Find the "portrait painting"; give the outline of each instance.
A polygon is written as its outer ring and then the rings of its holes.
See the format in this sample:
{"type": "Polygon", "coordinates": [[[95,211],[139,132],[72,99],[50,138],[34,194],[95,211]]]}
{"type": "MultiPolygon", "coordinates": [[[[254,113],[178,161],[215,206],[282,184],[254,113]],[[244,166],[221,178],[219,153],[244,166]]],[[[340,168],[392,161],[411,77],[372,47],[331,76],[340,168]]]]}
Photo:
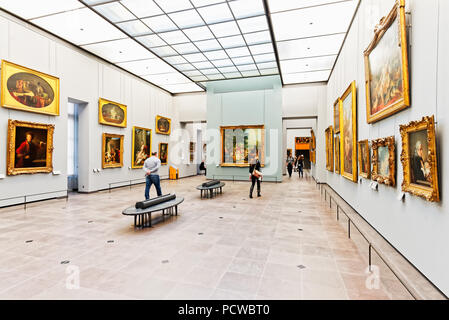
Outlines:
{"type": "Polygon", "coordinates": [[[358,149],[359,169],[359,173],[361,177],[368,179],[370,178],[371,170],[370,153],[370,149],[368,140],[358,141],[358,149]]]}
{"type": "Polygon", "coordinates": [[[367,119],[368,123],[373,123],[391,115],[409,106],[409,87],[408,64],[407,41],[405,19],[405,0],[396,0],[395,4],[388,16],[382,18],[379,24],[375,27],[374,38],[364,53],[365,59],[366,86],[367,104],[367,119]]]}
{"type": "Polygon", "coordinates": [[[340,162],[341,158],[340,153],[340,137],[338,134],[336,137],[335,135],[334,141],[335,157],[334,155],[335,163],[335,173],[336,173],[340,174],[341,168],[340,162]]]}
{"type": "Polygon", "coordinates": [[[25,111],[50,115],[59,115],[59,78],[37,71],[6,61],[2,59],[1,68],[1,104],[3,107],[25,111]]]}
{"type": "Polygon", "coordinates": [[[120,135],[105,133],[103,133],[102,138],[102,168],[117,168],[123,166],[123,147],[124,135],[120,135]]]}
{"type": "Polygon", "coordinates": [[[168,143],[159,143],[159,156],[162,165],[167,165],[168,161],[168,143]]]}
{"type": "Polygon", "coordinates": [[[341,98],[340,103],[340,114],[341,136],[341,174],[346,178],[354,182],[357,182],[357,119],[356,112],[357,108],[356,103],[356,85],[354,80],[349,86],[341,98]]]}
{"type": "Polygon", "coordinates": [[[132,147],[132,168],[142,168],[144,164],[145,160],[151,156],[151,129],[133,126],[132,147]]]}
{"type": "Polygon", "coordinates": [[[158,115],[157,117],[156,115],[156,133],[160,134],[169,135],[171,130],[171,119],[164,117],[158,115]]]}
{"type": "Polygon", "coordinates": [[[434,116],[431,117],[425,117],[420,121],[414,121],[406,125],[401,125],[400,129],[402,141],[402,151],[401,158],[404,174],[404,180],[402,186],[402,190],[424,198],[429,201],[435,202],[439,201],[438,173],[437,166],[435,128],[434,116]]]}
{"type": "Polygon", "coordinates": [[[195,142],[190,142],[189,146],[189,150],[190,160],[189,158],[190,163],[193,163],[194,162],[195,150],[195,142]]]}
{"type": "Polygon", "coordinates": [[[331,126],[325,130],[326,146],[326,169],[329,171],[333,172],[334,168],[334,161],[333,154],[334,156],[333,141],[334,137],[333,136],[333,127],[331,126]]]}
{"type": "Polygon", "coordinates": [[[264,165],[264,146],[265,132],[263,124],[262,126],[241,126],[221,127],[221,166],[248,167],[255,159],[257,155],[262,166],[264,165]]]}
{"type": "Polygon", "coordinates": [[[101,98],[99,100],[99,123],[102,124],[119,127],[127,127],[127,106],[122,104],[101,98]]]}
{"type": "Polygon", "coordinates": [[[334,104],[333,110],[334,112],[334,130],[335,134],[341,133],[340,132],[340,99],[337,99],[334,104]]]}
{"type": "Polygon", "coordinates": [[[372,153],[373,151],[372,159],[373,165],[372,176],[372,180],[394,187],[396,184],[396,175],[395,171],[396,163],[395,144],[395,140],[394,136],[378,139],[372,141],[372,153]]]}
{"type": "Polygon", "coordinates": [[[40,173],[48,173],[53,171],[52,162],[54,125],[33,123],[29,122],[13,120],[8,120],[8,138],[7,161],[7,174],[12,175],[40,173]]]}

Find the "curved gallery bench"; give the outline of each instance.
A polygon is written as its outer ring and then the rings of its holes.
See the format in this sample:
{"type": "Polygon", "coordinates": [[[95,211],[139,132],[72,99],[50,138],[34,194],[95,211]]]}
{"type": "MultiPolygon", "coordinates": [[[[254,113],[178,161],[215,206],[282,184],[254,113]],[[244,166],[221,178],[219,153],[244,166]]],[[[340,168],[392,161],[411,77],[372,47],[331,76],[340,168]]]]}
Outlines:
{"type": "Polygon", "coordinates": [[[209,182],[203,183],[203,184],[196,187],[197,190],[200,190],[201,194],[201,198],[203,198],[203,193],[207,194],[206,195],[206,198],[213,198],[214,194],[217,195],[218,193],[222,194],[222,189],[225,185],[225,183],[217,180],[214,180],[209,182]]]}
{"type": "Polygon", "coordinates": [[[152,226],[151,219],[151,215],[153,212],[162,211],[163,216],[166,214],[173,215],[173,207],[176,215],[178,215],[178,205],[184,201],[184,197],[176,197],[176,195],[166,195],[160,197],[145,201],[136,203],[136,205],[125,209],[121,214],[129,216],[134,216],[134,228],[138,227],[143,228],[152,226]]]}

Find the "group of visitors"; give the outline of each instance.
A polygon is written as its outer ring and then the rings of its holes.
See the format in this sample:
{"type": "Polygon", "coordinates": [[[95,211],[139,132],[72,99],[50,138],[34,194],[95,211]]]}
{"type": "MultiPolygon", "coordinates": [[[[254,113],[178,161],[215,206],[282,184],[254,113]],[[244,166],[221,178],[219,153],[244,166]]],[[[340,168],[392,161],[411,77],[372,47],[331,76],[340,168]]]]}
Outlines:
{"type": "Polygon", "coordinates": [[[302,155],[297,156],[299,157],[294,157],[290,154],[291,155],[288,155],[286,163],[289,176],[291,178],[294,166],[296,168],[299,175],[299,177],[303,177],[304,163],[304,156],[302,155]]]}

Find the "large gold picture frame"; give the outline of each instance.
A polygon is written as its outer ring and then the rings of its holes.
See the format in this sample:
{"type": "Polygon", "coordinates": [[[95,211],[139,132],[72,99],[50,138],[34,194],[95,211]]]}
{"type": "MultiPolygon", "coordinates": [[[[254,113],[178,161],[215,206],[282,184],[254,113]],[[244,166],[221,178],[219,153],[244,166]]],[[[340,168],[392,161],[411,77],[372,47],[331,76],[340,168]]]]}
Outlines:
{"type": "Polygon", "coordinates": [[[123,153],[124,135],[120,135],[107,133],[102,133],[102,169],[109,168],[119,168],[123,166],[123,153]]]}
{"type": "Polygon", "coordinates": [[[49,173],[53,171],[52,161],[53,153],[53,135],[55,126],[51,124],[43,124],[14,120],[8,119],[8,136],[7,159],[7,175],[31,174],[40,173],[49,173]]]}
{"type": "Polygon", "coordinates": [[[379,24],[375,27],[373,40],[364,52],[365,65],[366,97],[367,122],[372,123],[381,120],[410,106],[409,80],[408,59],[408,50],[406,30],[405,5],[405,0],[396,0],[395,5],[387,16],[382,18],[379,24]]]}
{"type": "Polygon", "coordinates": [[[356,88],[356,83],[353,81],[342,96],[340,100],[340,132],[341,174],[344,177],[354,182],[357,182],[357,111],[356,88]]]}
{"type": "Polygon", "coordinates": [[[401,160],[403,168],[403,177],[402,190],[423,198],[431,202],[440,202],[438,179],[437,153],[436,144],[435,123],[434,116],[429,117],[424,117],[419,121],[413,121],[406,125],[401,125],[400,130],[402,141],[402,147],[401,160]]]}
{"type": "Polygon", "coordinates": [[[334,157],[335,161],[335,173],[340,174],[341,172],[341,167],[340,160],[341,162],[340,147],[340,136],[338,135],[336,135],[334,139],[334,143],[335,155],[334,157]]]}
{"type": "Polygon", "coordinates": [[[390,186],[395,187],[396,183],[396,165],[395,142],[395,136],[378,139],[372,141],[372,161],[373,165],[372,174],[372,180],[376,181],[383,184],[390,186]]]}
{"type": "Polygon", "coordinates": [[[359,175],[365,179],[369,179],[370,177],[371,171],[370,150],[369,141],[367,140],[363,140],[358,142],[358,155],[359,171],[359,175]]]}
{"type": "Polygon", "coordinates": [[[13,63],[2,59],[1,64],[1,105],[6,108],[50,115],[59,115],[60,91],[59,78],[31,69],[13,63]]]}
{"type": "Polygon", "coordinates": [[[127,106],[119,103],[102,98],[99,98],[99,123],[112,126],[125,128],[127,125],[127,106]]]}
{"type": "Polygon", "coordinates": [[[159,158],[161,161],[161,165],[167,165],[168,163],[168,143],[159,143],[159,158]]]}
{"type": "Polygon", "coordinates": [[[257,141],[255,146],[262,168],[265,164],[265,125],[242,125],[240,126],[224,126],[220,127],[221,139],[221,161],[220,165],[223,167],[249,167],[251,162],[250,155],[249,145],[245,145],[244,140],[242,146],[237,146],[237,142],[232,148],[232,152],[234,160],[235,161],[231,163],[226,161],[225,156],[226,152],[225,147],[228,142],[225,141],[226,136],[225,133],[226,130],[250,130],[252,129],[257,130],[261,130],[260,135],[260,141],[257,141]],[[239,157],[237,154],[238,153],[245,159],[243,163],[237,161],[239,157]]]}
{"type": "Polygon", "coordinates": [[[326,146],[326,169],[331,172],[335,171],[334,170],[334,153],[333,144],[334,140],[333,133],[333,128],[334,127],[330,126],[325,130],[326,146]]]}
{"type": "Polygon", "coordinates": [[[314,150],[316,149],[316,138],[313,128],[311,131],[311,149],[314,150]]]}
{"type": "Polygon", "coordinates": [[[334,119],[334,132],[335,134],[339,134],[340,132],[340,98],[338,98],[334,103],[333,107],[334,119]]]}
{"type": "Polygon", "coordinates": [[[157,134],[159,134],[170,135],[171,129],[171,119],[158,115],[156,117],[156,121],[155,128],[157,134]]]}
{"type": "Polygon", "coordinates": [[[151,156],[152,135],[152,131],[151,129],[135,126],[133,126],[132,137],[132,152],[131,167],[134,169],[139,168],[143,168],[144,161],[151,156]]]}

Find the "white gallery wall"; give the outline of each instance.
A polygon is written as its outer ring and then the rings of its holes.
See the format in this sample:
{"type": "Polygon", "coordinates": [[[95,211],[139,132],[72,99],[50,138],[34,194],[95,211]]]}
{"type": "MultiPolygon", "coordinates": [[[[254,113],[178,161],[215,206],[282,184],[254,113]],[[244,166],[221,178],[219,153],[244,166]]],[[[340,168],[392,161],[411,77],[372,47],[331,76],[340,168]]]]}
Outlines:
{"type": "Polygon", "coordinates": [[[449,251],[446,246],[449,241],[449,204],[447,200],[447,185],[449,181],[448,150],[445,146],[449,140],[448,120],[449,114],[449,92],[448,87],[449,61],[449,22],[447,18],[449,11],[449,0],[408,0],[406,9],[411,27],[409,31],[409,50],[411,94],[411,107],[390,117],[370,125],[366,122],[365,78],[363,52],[372,39],[374,27],[379,21],[381,17],[387,15],[393,6],[394,0],[362,0],[361,4],[327,87],[327,98],[318,105],[317,160],[316,177],[319,181],[327,183],[336,191],[400,252],[445,294],[449,296],[449,251]],[[394,135],[396,140],[397,178],[397,187],[390,187],[380,184],[377,192],[369,188],[370,180],[364,180],[360,183],[354,183],[334,173],[325,171],[325,151],[324,129],[333,124],[332,103],[341,95],[353,80],[357,82],[358,141],[366,139],[370,140],[394,135]],[[403,202],[397,200],[403,178],[403,168],[400,161],[401,141],[399,125],[431,115],[435,115],[439,158],[439,175],[441,203],[431,203],[407,193],[403,202]]]}

